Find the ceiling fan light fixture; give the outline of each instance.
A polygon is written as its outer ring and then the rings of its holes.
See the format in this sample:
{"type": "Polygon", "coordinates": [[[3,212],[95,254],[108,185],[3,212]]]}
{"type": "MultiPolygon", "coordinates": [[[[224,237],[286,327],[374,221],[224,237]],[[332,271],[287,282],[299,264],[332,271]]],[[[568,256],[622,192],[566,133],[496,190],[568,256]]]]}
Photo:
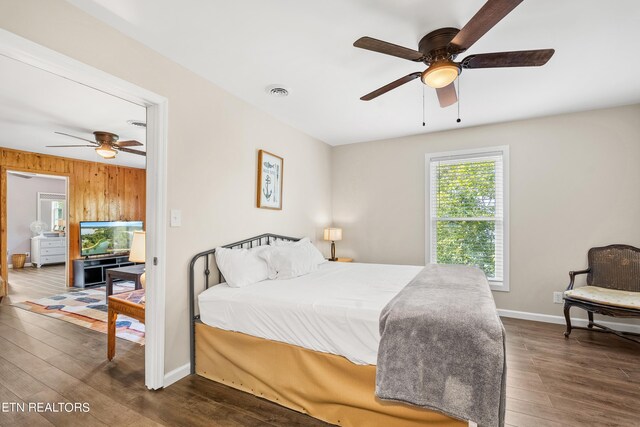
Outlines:
{"type": "Polygon", "coordinates": [[[452,83],[460,75],[460,66],[454,62],[448,61],[434,63],[422,73],[421,79],[424,84],[436,89],[445,87],[452,83]]]}
{"type": "Polygon", "coordinates": [[[111,159],[116,157],[117,151],[112,148],[109,143],[104,143],[94,150],[98,153],[97,154],[106,159],[111,159]]]}

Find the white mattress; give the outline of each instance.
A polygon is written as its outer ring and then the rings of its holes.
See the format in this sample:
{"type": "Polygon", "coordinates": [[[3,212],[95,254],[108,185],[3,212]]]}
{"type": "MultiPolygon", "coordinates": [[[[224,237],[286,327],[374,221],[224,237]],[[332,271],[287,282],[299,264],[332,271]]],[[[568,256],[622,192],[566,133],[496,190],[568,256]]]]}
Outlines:
{"type": "Polygon", "coordinates": [[[382,308],[423,268],[418,266],[326,262],[314,273],[288,280],[268,280],[241,288],[232,288],[224,284],[213,286],[198,296],[201,320],[207,325],[299,346],[312,350],[344,356],[354,363],[375,365],[380,338],[379,329],[379,318],[382,308]]]}

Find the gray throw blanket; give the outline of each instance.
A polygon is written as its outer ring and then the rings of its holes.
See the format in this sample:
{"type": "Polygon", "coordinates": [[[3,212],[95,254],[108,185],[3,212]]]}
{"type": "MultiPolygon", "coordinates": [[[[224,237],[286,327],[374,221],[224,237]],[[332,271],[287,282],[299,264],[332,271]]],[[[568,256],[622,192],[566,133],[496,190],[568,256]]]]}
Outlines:
{"type": "Polygon", "coordinates": [[[493,298],[484,273],[476,267],[434,264],[426,267],[382,310],[380,321],[381,339],[377,358],[376,395],[382,399],[404,402],[438,411],[459,419],[472,421],[483,427],[504,425],[506,377],[505,342],[504,328],[498,316],[493,298]]]}

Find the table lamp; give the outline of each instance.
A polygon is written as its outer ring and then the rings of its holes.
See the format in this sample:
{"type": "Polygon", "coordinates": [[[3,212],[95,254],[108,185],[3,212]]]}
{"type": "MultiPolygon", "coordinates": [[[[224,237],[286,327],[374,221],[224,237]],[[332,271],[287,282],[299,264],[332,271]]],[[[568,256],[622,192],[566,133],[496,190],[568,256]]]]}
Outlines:
{"type": "Polygon", "coordinates": [[[331,256],[330,261],[336,261],[335,250],[335,241],[342,240],[342,228],[325,228],[324,231],[324,241],[331,241],[331,256]]]}
{"type": "MultiPolygon", "coordinates": [[[[129,257],[129,262],[141,263],[145,263],[145,253],[146,235],[145,231],[134,231],[129,257]]],[[[140,278],[140,282],[143,288],[145,288],[146,282],[146,273],[143,273],[140,278]]]]}

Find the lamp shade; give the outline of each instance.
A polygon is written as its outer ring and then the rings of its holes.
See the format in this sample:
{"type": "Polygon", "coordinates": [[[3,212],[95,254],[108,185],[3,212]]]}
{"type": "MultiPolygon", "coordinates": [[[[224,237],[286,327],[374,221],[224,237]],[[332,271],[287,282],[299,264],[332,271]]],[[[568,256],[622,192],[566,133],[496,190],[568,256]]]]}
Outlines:
{"type": "Polygon", "coordinates": [[[145,231],[134,231],[130,252],[129,259],[130,262],[145,263],[145,253],[146,235],[145,231]]]}
{"type": "Polygon", "coordinates": [[[324,240],[329,241],[337,241],[342,240],[342,229],[340,228],[328,228],[324,229],[324,240]]]}

